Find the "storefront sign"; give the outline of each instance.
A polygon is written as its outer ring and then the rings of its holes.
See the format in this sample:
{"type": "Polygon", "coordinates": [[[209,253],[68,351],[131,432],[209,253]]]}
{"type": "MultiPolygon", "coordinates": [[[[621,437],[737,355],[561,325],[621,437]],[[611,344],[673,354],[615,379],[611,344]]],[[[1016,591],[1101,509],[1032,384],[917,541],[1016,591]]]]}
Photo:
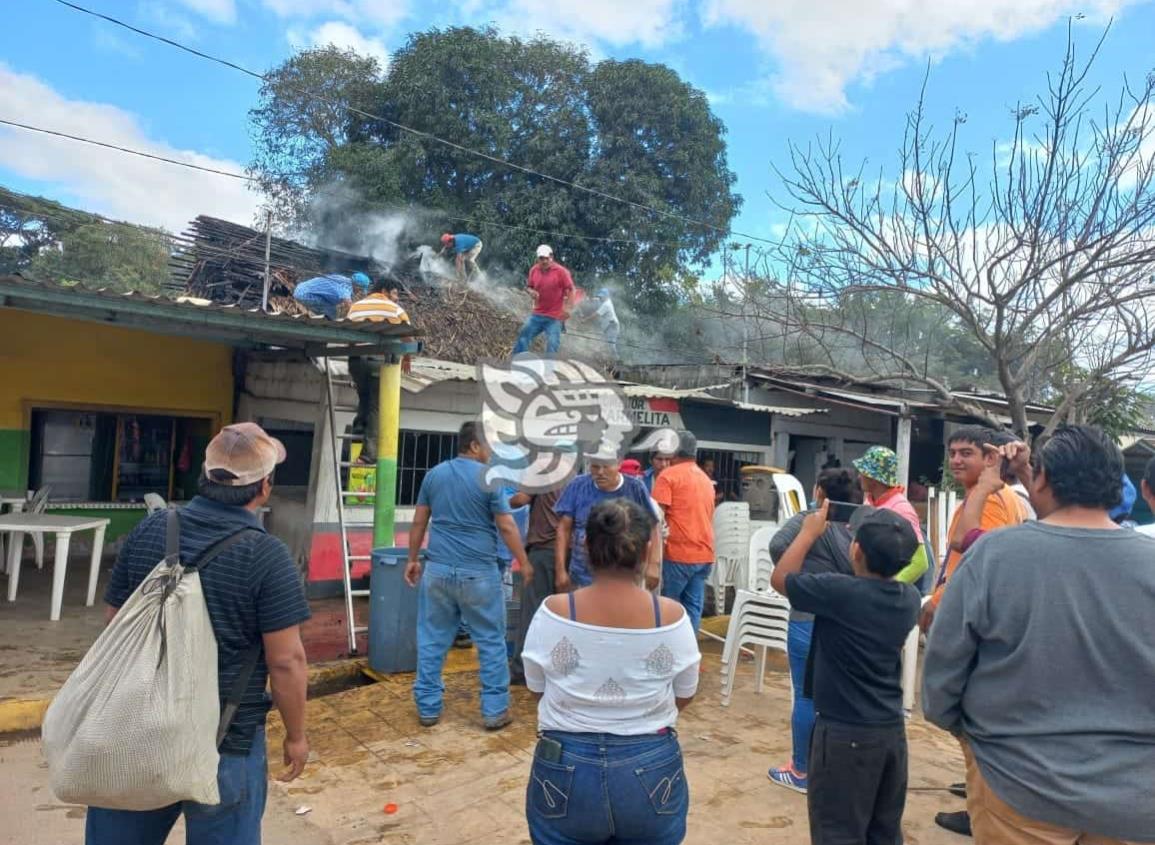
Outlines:
{"type": "Polygon", "coordinates": [[[684,427],[682,421],[677,400],[670,398],[660,398],[628,397],[627,411],[636,426],[643,429],[658,428],[667,428],[680,429],[684,427]]]}

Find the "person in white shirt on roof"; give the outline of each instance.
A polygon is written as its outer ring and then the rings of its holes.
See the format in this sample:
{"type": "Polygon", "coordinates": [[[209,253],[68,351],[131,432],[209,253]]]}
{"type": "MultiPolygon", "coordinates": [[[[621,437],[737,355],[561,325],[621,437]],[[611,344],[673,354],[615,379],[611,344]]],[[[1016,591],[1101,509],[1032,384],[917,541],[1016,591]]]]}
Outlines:
{"type": "Polygon", "coordinates": [[[595,503],[587,519],[586,536],[592,583],[579,591],[551,596],[536,613],[527,635],[522,655],[527,687],[538,699],[539,738],[527,791],[527,816],[531,840],[536,845],[624,842],[678,845],[685,837],[689,792],[675,726],[679,711],[688,705],[697,691],[700,659],[695,633],[681,604],[646,591],[640,584],[653,539],[654,516],[639,504],[621,497],[595,503]]]}

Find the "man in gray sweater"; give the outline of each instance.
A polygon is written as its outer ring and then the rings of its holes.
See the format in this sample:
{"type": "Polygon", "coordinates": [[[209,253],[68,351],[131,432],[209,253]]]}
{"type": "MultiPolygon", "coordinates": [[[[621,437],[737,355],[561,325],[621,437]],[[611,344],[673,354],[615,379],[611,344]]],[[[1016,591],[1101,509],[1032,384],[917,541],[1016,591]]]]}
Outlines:
{"type": "Polygon", "coordinates": [[[930,632],[925,659],[923,707],[928,720],[958,735],[976,766],[968,766],[968,803],[975,839],[981,845],[1059,845],[1155,842],[1155,581],[1155,539],[1115,526],[1107,512],[1119,502],[1123,462],[1119,448],[1097,428],[1074,426],[1061,429],[1033,454],[1021,443],[1001,447],[1017,476],[1024,481],[1040,521],[989,533],[975,543],[946,591],[930,632]]]}

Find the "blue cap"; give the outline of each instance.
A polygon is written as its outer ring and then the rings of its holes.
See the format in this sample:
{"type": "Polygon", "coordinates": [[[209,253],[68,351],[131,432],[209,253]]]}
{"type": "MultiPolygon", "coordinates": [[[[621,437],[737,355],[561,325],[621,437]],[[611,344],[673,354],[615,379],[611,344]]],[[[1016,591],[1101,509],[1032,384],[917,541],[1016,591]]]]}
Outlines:
{"type": "Polygon", "coordinates": [[[1137,498],[1137,493],[1135,488],[1128,476],[1125,473],[1122,478],[1122,502],[1109,512],[1109,516],[1114,522],[1129,515],[1130,515],[1137,498]]]}
{"type": "Polygon", "coordinates": [[[362,272],[354,272],[351,277],[353,282],[358,286],[364,288],[370,287],[371,283],[369,276],[362,272]]]}
{"type": "Polygon", "coordinates": [[[610,298],[610,293],[609,289],[605,288],[601,288],[596,292],[596,296],[600,298],[610,298]]]}

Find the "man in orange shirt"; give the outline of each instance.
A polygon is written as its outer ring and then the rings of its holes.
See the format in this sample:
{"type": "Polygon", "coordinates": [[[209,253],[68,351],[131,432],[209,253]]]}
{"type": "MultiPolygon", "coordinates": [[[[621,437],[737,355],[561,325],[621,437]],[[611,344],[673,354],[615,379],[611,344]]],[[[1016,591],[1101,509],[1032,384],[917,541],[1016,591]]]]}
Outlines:
{"type": "Polygon", "coordinates": [[[690,431],[678,431],[679,443],[672,464],[656,477],[651,496],[662,509],[669,531],[666,541],[662,572],[662,595],[679,601],[684,607],[694,630],[699,628],[704,604],[705,584],[714,560],[713,518],[715,497],[713,482],[696,463],[697,441],[690,431]]]}
{"type": "MultiPolygon", "coordinates": [[[[980,426],[965,426],[954,431],[948,440],[949,467],[954,478],[965,489],[965,497],[952,516],[948,532],[949,550],[932,595],[925,605],[920,623],[923,632],[929,631],[937,609],[953,575],[963,561],[964,553],[983,533],[1000,528],[1021,524],[1024,520],[1024,512],[1018,496],[1002,479],[1002,454],[992,442],[994,431],[980,426]]],[[[961,835],[972,835],[969,814],[965,811],[936,813],[935,821],[939,826],[961,835]]],[[[955,784],[951,791],[958,794],[965,788],[965,784],[955,784]]]]}

